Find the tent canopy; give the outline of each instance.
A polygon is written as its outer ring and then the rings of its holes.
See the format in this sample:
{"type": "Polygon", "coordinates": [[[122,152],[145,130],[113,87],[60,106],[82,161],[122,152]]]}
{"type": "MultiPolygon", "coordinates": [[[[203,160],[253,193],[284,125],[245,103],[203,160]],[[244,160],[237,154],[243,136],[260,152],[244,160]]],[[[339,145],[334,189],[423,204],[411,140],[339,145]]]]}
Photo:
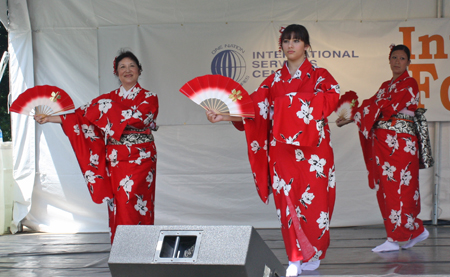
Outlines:
{"type": "Polygon", "coordinates": [[[385,0],[375,1],[365,0],[361,1],[345,0],[332,1],[288,0],[281,1],[269,0],[230,0],[224,1],[192,0],[183,1],[179,0],[158,1],[154,0],[148,1],[125,0],[97,1],[86,0],[72,1],[48,0],[34,0],[28,1],[28,9],[32,12],[31,21],[33,30],[52,28],[91,28],[115,26],[158,24],[210,23],[215,22],[252,22],[285,21],[299,22],[312,21],[340,21],[344,20],[361,21],[404,20],[436,17],[438,1],[434,0],[407,0],[395,1],[385,0]]]}
{"type": "MultiPolygon", "coordinates": [[[[100,94],[117,88],[119,82],[112,74],[112,61],[119,48],[127,48],[136,53],[145,69],[139,81],[143,87],[157,93],[160,100],[159,130],[155,134],[158,156],[156,204],[156,224],[251,224],[257,227],[279,227],[273,205],[265,206],[258,200],[247,158],[245,136],[228,124],[209,124],[202,110],[179,93],[178,89],[193,77],[211,73],[211,60],[222,50],[234,51],[241,56],[246,70],[240,81],[248,92],[253,91],[265,77],[282,64],[283,59],[277,51],[278,29],[290,23],[298,23],[307,26],[312,39],[311,60],[328,69],[341,85],[343,91],[351,89],[361,93],[362,98],[372,95],[381,83],[392,76],[387,64],[388,44],[405,42],[404,28],[411,28],[411,46],[417,57],[413,64],[433,64],[437,75],[425,71],[418,77],[422,83],[429,82],[429,91],[440,91],[446,83],[445,59],[418,57],[425,50],[422,37],[438,34],[443,37],[444,51],[450,53],[449,31],[450,1],[422,0],[377,1],[329,0],[312,1],[227,0],[171,0],[165,1],[119,0],[0,0],[0,20],[9,27],[10,81],[13,99],[29,87],[46,84],[59,86],[70,94],[77,107],[100,94]],[[6,2],[8,6],[10,24],[6,24],[6,2]]],[[[32,119],[12,114],[15,189],[13,231],[21,219],[28,226],[43,231],[106,231],[106,206],[92,204],[69,142],[58,125],[36,126],[32,119]]],[[[374,193],[368,189],[365,170],[358,140],[356,127],[338,128],[331,124],[337,171],[337,201],[332,226],[345,226],[381,223],[374,193]]],[[[442,155],[437,163],[441,171],[441,196],[439,218],[450,219],[449,186],[449,145],[450,129],[444,94],[425,95],[425,86],[422,100],[433,120],[443,121],[440,130],[442,155]]],[[[433,206],[434,182],[433,169],[421,171],[422,219],[430,219],[433,206]]],[[[432,52],[437,47],[431,42],[432,52]]]]}

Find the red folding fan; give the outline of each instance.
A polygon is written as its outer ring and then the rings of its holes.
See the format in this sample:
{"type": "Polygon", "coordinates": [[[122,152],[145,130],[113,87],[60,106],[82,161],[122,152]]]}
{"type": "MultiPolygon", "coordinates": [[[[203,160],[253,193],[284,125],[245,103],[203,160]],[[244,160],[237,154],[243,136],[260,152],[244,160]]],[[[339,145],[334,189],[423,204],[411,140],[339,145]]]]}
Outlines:
{"type": "Polygon", "coordinates": [[[358,99],[356,92],[352,91],[347,91],[339,99],[337,107],[335,111],[339,118],[352,119],[355,114],[359,104],[358,99]]]}
{"type": "Polygon", "coordinates": [[[221,75],[205,75],[203,76],[197,77],[189,81],[180,88],[180,92],[202,107],[206,110],[211,110],[218,114],[254,118],[255,114],[252,100],[247,92],[243,88],[241,85],[232,79],[221,75]]]}
{"type": "Polygon", "coordinates": [[[13,102],[9,109],[12,112],[28,115],[40,114],[48,116],[70,110],[75,108],[72,100],[68,94],[63,90],[55,86],[44,85],[42,86],[36,86],[26,90],[13,102]]]}

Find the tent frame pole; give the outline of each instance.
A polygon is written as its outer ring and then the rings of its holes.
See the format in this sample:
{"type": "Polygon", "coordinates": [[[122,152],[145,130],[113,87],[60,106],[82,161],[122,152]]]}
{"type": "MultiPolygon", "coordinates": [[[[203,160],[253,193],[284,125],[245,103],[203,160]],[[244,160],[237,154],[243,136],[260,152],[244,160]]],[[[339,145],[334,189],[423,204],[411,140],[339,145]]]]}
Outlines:
{"type": "Polygon", "coordinates": [[[439,173],[440,161],[440,142],[441,144],[440,137],[440,122],[436,121],[438,122],[435,122],[435,128],[434,132],[435,140],[434,138],[435,144],[434,159],[435,161],[433,169],[434,173],[434,183],[433,206],[433,213],[432,222],[433,226],[438,224],[438,220],[439,206],[438,207],[439,199],[439,191],[440,177],[439,173]]]}
{"type": "MultiPolygon", "coordinates": [[[[433,207],[433,211],[432,222],[433,226],[438,224],[439,202],[439,190],[440,178],[439,174],[440,174],[439,170],[440,164],[440,142],[441,144],[440,136],[440,132],[441,126],[440,122],[436,121],[435,124],[434,137],[435,135],[435,149],[434,154],[435,164],[433,169],[434,181],[433,207]]],[[[436,13],[437,11],[436,18],[442,18],[442,14],[443,0],[437,0],[436,5],[437,8],[436,13]]]]}

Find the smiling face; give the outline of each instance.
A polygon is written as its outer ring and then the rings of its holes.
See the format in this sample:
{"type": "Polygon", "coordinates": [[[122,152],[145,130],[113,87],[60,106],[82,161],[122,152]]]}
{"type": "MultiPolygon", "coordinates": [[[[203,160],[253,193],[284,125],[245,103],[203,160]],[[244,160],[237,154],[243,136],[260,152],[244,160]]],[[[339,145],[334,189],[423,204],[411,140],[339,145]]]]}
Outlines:
{"type": "Polygon", "coordinates": [[[306,51],[309,47],[309,45],[305,45],[305,43],[301,40],[297,38],[294,38],[294,34],[291,34],[290,38],[284,38],[282,41],[282,49],[288,61],[295,62],[302,61],[305,59],[306,55],[306,51]]]}
{"type": "Polygon", "coordinates": [[[391,69],[393,74],[393,78],[394,80],[402,74],[403,74],[405,70],[406,70],[410,63],[410,61],[408,58],[408,56],[404,50],[397,50],[392,52],[389,61],[391,69]]]}
{"type": "Polygon", "coordinates": [[[120,81],[126,90],[130,89],[130,88],[136,84],[140,74],[140,71],[138,66],[135,61],[127,57],[126,57],[121,60],[120,61],[117,67],[117,77],[118,75],[120,81]]]}

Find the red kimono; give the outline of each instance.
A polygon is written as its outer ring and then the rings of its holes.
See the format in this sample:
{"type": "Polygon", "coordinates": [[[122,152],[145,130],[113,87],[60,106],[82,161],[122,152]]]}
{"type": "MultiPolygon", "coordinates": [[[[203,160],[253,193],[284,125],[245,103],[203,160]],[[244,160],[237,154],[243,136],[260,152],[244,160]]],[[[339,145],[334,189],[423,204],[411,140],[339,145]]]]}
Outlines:
{"type": "Polygon", "coordinates": [[[420,212],[418,142],[414,127],[414,112],[417,108],[419,97],[418,83],[406,71],[395,80],[390,80],[383,83],[377,93],[372,97],[364,101],[355,114],[354,119],[360,130],[360,140],[369,177],[369,186],[377,191],[377,198],[387,234],[387,239],[392,242],[405,241],[418,236],[424,231],[422,221],[416,217],[420,212]]]}
{"type": "Polygon", "coordinates": [[[75,153],[92,198],[95,203],[101,203],[106,200],[108,204],[109,222],[112,243],[117,225],[154,225],[154,209],[156,166],[157,157],[156,150],[151,130],[156,130],[155,120],[158,113],[158,99],[156,95],[142,88],[137,83],[125,97],[123,87],[100,96],[94,99],[89,103],[77,109],[74,113],[61,116],[63,130],[68,137],[75,153]]]}
{"type": "MultiPolygon", "coordinates": [[[[339,86],[327,70],[314,66],[306,59],[292,78],[286,64],[280,69],[266,79],[251,96],[255,107],[256,118],[252,119],[244,119],[244,125],[248,148],[248,155],[258,193],[263,202],[268,203],[268,194],[273,193],[287,254],[290,261],[303,260],[303,262],[313,261],[324,258],[330,241],[329,225],[335,202],[335,173],[334,160],[327,117],[335,110],[339,97],[339,86]]],[[[235,126],[240,129],[239,123],[235,126]]]]}

